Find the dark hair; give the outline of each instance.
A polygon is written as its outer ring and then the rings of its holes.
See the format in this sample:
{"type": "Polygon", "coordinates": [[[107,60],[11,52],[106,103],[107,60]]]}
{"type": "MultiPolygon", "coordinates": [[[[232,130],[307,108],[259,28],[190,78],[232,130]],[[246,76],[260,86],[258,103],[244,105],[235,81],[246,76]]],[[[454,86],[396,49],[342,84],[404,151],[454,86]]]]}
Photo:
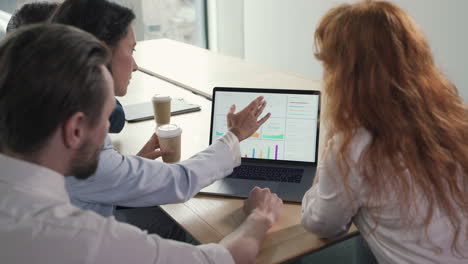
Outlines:
{"type": "Polygon", "coordinates": [[[128,27],[135,18],[135,15],[132,10],[114,3],[104,0],[66,0],[58,9],[52,18],[52,22],[70,25],[74,26],[90,33],[111,47],[115,47],[118,42],[127,34],[128,27]]]}
{"type": "Polygon", "coordinates": [[[22,27],[16,31],[6,36],[0,43],[0,145],[2,150],[7,150],[18,153],[33,153],[42,148],[56,129],[72,115],[78,112],[83,112],[92,126],[96,125],[102,112],[102,106],[107,95],[104,85],[104,76],[100,66],[108,63],[110,59],[110,53],[107,47],[91,35],[75,28],[62,25],[48,25],[43,24],[22,27]]]}
{"type": "Polygon", "coordinates": [[[29,24],[45,22],[52,14],[56,10],[59,5],[58,3],[41,1],[42,2],[36,2],[24,4],[20,9],[17,9],[10,19],[6,28],[6,32],[11,32],[15,30],[21,26],[29,24]]]}

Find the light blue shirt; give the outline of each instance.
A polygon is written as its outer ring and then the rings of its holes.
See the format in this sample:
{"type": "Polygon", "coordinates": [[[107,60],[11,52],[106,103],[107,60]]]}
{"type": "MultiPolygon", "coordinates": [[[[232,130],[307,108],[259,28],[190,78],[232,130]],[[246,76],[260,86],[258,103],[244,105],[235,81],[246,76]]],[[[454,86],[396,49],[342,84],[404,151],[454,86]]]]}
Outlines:
{"type": "Polygon", "coordinates": [[[143,207],[182,202],[188,200],[198,193],[201,189],[233,172],[233,168],[240,165],[240,156],[239,141],[233,133],[229,132],[203,151],[186,160],[176,164],[169,164],[131,155],[123,155],[114,149],[110,137],[107,136],[101,153],[97,171],[94,175],[85,180],[78,180],[74,177],[66,177],[66,187],[72,203],[79,208],[92,210],[104,216],[113,216],[114,206],[143,207]]]}

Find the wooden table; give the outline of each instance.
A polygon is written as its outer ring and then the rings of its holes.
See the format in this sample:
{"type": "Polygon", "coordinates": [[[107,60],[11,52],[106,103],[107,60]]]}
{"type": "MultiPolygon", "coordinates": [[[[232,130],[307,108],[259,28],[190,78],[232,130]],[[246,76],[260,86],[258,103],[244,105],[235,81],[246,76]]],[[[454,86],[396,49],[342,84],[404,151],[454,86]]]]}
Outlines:
{"type": "Polygon", "coordinates": [[[289,73],[283,72],[248,62],[238,58],[221,55],[204,49],[183,43],[167,39],[140,41],[136,47],[135,58],[141,70],[162,79],[184,88],[198,92],[208,97],[211,97],[212,89],[217,86],[261,88],[300,89],[309,89],[318,90],[321,86],[320,82],[289,73]]]}
{"type": "MultiPolygon", "coordinates": [[[[167,213],[197,240],[202,243],[217,242],[237,228],[245,218],[242,209],[243,199],[218,197],[203,195],[199,195],[182,204],[162,205],[163,210],[167,213]]],[[[166,94],[175,97],[182,97],[189,102],[201,105],[202,111],[172,117],[171,122],[179,125],[183,128],[182,145],[182,159],[186,159],[208,146],[211,106],[211,101],[169,83],[137,71],[133,76],[128,93],[125,97],[119,99],[123,105],[148,101],[155,93],[166,94]]],[[[321,239],[316,235],[305,231],[300,224],[301,214],[301,205],[294,203],[286,203],[280,221],[274,225],[267,235],[258,257],[257,263],[280,263],[305,254],[316,251],[357,234],[356,228],[353,226],[350,232],[346,235],[333,240],[321,239]]],[[[152,134],[155,127],[154,120],[128,124],[120,134],[111,136],[115,146],[124,154],[135,154],[152,134]]],[[[208,74],[204,73],[209,85],[200,86],[201,78],[195,78],[193,84],[186,78],[187,85],[204,89],[209,92],[205,87],[233,85],[238,86],[247,80],[218,82],[218,77],[208,78],[208,74]]],[[[280,76],[279,79],[291,79],[296,86],[289,86],[285,88],[308,89],[318,89],[319,82],[308,80],[293,76],[285,77],[289,74],[283,73],[276,75],[271,76],[280,76]]],[[[228,71],[224,71],[225,76],[245,75],[251,81],[257,79],[254,75],[261,71],[259,66],[245,66],[260,69],[256,72],[251,72],[240,70],[231,75],[228,71]]],[[[275,78],[269,78],[246,87],[263,87],[284,88],[277,83],[273,84],[275,78]]],[[[222,56],[218,58],[232,66],[231,61],[241,66],[247,63],[238,59],[222,56]]],[[[164,60],[156,56],[146,56],[145,61],[150,60],[164,64],[164,60]]],[[[154,54],[167,54],[162,50],[157,50],[154,54]]],[[[214,62],[210,65],[222,66],[222,62],[214,62]]],[[[139,51],[150,49],[141,49],[142,44],[146,41],[137,45],[139,51]]],[[[196,67],[193,74],[195,76],[197,72],[204,72],[196,67]]],[[[141,63],[136,57],[139,65],[149,66],[149,64],[141,63]]],[[[177,69],[178,65],[173,64],[169,68],[177,69]]],[[[208,55],[215,59],[215,55],[206,51],[208,55]]],[[[220,69],[216,68],[215,72],[224,72],[220,69]]],[[[203,53],[205,52],[194,48],[198,52],[203,53]]],[[[180,53],[181,57],[189,58],[180,53]]],[[[265,75],[267,70],[262,70],[265,75]]],[[[184,43],[181,47],[186,48],[184,43]]]]}
{"type": "MultiPolygon", "coordinates": [[[[195,238],[202,243],[218,242],[241,224],[245,217],[242,211],[243,200],[234,198],[223,198],[204,195],[197,195],[196,197],[182,204],[164,205],[163,209],[174,219],[188,232],[195,238]]],[[[349,232],[345,235],[335,239],[321,239],[316,235],[308,232],[300,225],[301,213],[301,209],[300,205],[291,203],[285,203],[283,213],[281,219],[268,232],[266,238],[263,243],[256,263],[279,263],[313,252],[317,251],[358,234],[356,227],[353,225],[349,232]]]]}

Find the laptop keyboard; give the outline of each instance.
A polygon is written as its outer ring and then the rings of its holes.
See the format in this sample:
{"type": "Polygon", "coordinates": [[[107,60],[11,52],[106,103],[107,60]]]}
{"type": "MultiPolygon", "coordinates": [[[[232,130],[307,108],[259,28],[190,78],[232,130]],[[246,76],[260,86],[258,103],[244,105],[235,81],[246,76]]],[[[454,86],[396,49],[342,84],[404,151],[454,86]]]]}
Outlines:
{"type": "Polygon", "coordinates": [[[259,180],[279,182],[283,182],[300,183],[304,170],[299,168],[287,168],[273,167],[269,167],[250,165],[241,165],[243,166],[236,167],[233,172],[228,178],[235,178],[255,180],[259,180]]]}

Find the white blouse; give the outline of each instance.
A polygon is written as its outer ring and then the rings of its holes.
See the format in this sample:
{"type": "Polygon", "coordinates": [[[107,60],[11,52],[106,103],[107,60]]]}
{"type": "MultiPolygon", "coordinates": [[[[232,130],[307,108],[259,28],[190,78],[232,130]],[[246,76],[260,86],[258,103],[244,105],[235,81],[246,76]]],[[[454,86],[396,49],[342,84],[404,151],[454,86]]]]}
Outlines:
{"type": "MultiPolygon", "coordinates": [[[[451,248],[454,231],[449,224],[448,217],[438,209],[434,209],[434,214],[426,232],[423,224],[424,216],[417,213],[414,209],[410,209],[410,216],[415,219],[410,223],[401,220],[399,202],[396,198],[397,192],[388,191],[383,202],[376,202],[368,203],[367,199],[372,186],[367,185],[363,180],[362,175],[356,165],[362,153],[370,142],[372,137],[366,130],[360,128],[352,140],[349,156],[352,163],[348,177],[350,188],[348,193],[344,188],[338,165],[336,144],[340,139],[339,135],[332,138],[328,144],[316,173],[317,180],[309,191],[304,196],[302,206],[303,213],[302,224],[306,229],[323,237],[332,237],[342,234],[347,231],[351,223],[355,224],[380,263],[468,263],[467,218],[462,224],[460,236],[460,252],[466,253],[464,257],[458,255],[451,248]],[[373,217],[378,220],[378,227],[374,228],[375,221],[373,217]]],[[[420,207],[422,212],[426,212],[427,206],[419,194],[414,202],[420,207]]]]}

